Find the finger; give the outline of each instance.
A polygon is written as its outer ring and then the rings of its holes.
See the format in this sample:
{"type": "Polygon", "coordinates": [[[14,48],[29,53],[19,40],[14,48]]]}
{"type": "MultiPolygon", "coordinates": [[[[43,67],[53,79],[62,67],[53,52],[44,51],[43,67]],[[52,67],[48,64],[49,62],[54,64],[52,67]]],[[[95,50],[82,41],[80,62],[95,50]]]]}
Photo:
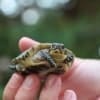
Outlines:
{"type": "Polygon", "coordinates": [[[3,100],[14,100],[14,98],[16,94],[17,90],[18,90],[22,83],[24,78],[20,75],[16,73],[14,74],[13,74],[7,85],[4,90],[3,96],[3,100]]]}
{"type": "Polygon", "coordinates": [[[37,45],[39,43],[37,41],[33,40],[30,38],[26,37],[22,37],[19,41],[19,47],[21,51],[23,51],[33,46],[33,45],[37,45]]]}
{"type": "Polygon", "coordinates": [[[61,78],[57,76],[51,75],[53,76],[49,76],[43,89],[40,94],[40,99],[38,100],[58,100],[59,95],[61,90],[61,78]]]}
{"type": "Polygon", "coordinates": [[[77,100],[77,98],[75,92],[71,90],[67,90],[64,92],[64,96],[63,100],[77,100]]]}
{"type": "Polygon", "coordinates": [[[18,91],[15,97],[15,100],[36,100],[37,94],[40,87],[40,83],[38,77],[34,75],[31,75],[27,76],[22,85],[18,91]]]}

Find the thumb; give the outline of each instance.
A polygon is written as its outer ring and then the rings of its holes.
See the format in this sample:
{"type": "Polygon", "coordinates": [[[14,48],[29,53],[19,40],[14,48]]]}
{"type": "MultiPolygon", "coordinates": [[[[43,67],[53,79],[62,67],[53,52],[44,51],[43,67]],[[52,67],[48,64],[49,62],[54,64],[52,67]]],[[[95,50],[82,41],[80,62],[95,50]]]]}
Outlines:
{"type": "Polygon", "coordinates": [[[19,41],[18,46],[19,44],[19,48],[22,52],[23,51],[29,48],[38,44],[39,42],[36,41],[31,39],[31,38],[26,37],[22,37],[19,41]]]}

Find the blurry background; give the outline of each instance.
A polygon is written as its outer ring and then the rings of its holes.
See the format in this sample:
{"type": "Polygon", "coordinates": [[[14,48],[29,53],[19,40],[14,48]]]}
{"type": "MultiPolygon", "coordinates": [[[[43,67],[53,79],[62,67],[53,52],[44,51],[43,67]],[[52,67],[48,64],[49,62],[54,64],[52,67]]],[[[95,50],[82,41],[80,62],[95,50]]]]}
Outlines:
{"type": "Polygon", "coordinates": [[[21,37],[26,36],[30,37],[41,42],[61,42],[65,44],[67,48],[69,48],[78,56],[84,58],[100,58],[100,1],[98,0],[0,0],[0,95],[2,95],[2,91],[9,78],[11,75],[11,73],[8,67],[9,64],[11,59],[20,53],[19,49],[18,48],[18,41],[21,37]]]}

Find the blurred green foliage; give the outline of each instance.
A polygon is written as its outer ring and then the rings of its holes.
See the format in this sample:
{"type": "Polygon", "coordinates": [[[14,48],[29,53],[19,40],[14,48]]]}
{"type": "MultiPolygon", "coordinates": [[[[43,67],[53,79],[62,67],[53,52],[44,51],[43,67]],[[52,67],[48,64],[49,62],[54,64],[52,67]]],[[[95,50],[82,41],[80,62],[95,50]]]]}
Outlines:
{"type": "MultiPolygon", "coordinates": [[[[98,54],[98,50],[100,47],[100,4],[99,6],[100,2],[99,0],[80,0],[79,4],[76,10],[78,10],[72,14],[72,11],[67,12],[67,11],[58,12],[50,11],[47,14],[44,18],[44,19],[40,21],[37,25],[33,26],[26,26],[21,23],[19,19],[19,18],[14,19],[10,19],[3,16],[0,16],[0,56],[5,55],[12,57],[13,57],[20,53],[19,52],[18,46],[18,42],[21,37],[26,36],[30,37],[38,41],[43,42],[62,42],[64,43],[66,47],[70,48],[76,55],[77,56],[87,58],[100,58],[98,54]]],[[[2,89],[0,86],[0,93],[2,89]]],[[[7,80],[6,78],[5,80],[7,80]]]]}
{"type": "Polygon", "coordinates": [[[0,44],[1,46],[0,51],[0,55],[8,55],[12,57],[19,53],[18,46],[18,41],[21,37],[26,36],[30,37],[37,40],[41,42],[63,42],[66,46],[67,47],[72,49],[78,55],[76,56],[85,57],[98,57],[98,49],[100,45],[100,27],[99,29],[100,23],[100,12],[99,1],[97,0],[96,1],[90,0],[92,1],[81,0],[78,5],[77,10],[73,15],[71,11],[70,10],[67,14],[67,11],[61,13],[59,12],[49,11],[42,21],[40,21],[37,25],[33,26],[26,26],[21,23],[19,19],[19,18],[14,19],[10,19],[3,16],[1,16],[0,21],[0,44]]]}
{"type": "Polygon", "coordinates": [[[0,86],[0,100],[2,100],[2,96],[3,86],[0,86]]]}

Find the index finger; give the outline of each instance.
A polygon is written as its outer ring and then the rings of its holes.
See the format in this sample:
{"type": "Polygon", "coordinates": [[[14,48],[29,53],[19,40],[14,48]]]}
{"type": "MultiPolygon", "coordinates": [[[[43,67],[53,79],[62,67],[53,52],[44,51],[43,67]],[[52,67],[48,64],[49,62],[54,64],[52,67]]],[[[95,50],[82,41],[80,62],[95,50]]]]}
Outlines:
{"type": "Polygon", "coordinates": [[[15,94],[16,96],[17,91],[21,85],[24,79],[20,74],[16,73],[14,73],[6,86],[3,93],[3,100],[14,100],[15,94]]]}

